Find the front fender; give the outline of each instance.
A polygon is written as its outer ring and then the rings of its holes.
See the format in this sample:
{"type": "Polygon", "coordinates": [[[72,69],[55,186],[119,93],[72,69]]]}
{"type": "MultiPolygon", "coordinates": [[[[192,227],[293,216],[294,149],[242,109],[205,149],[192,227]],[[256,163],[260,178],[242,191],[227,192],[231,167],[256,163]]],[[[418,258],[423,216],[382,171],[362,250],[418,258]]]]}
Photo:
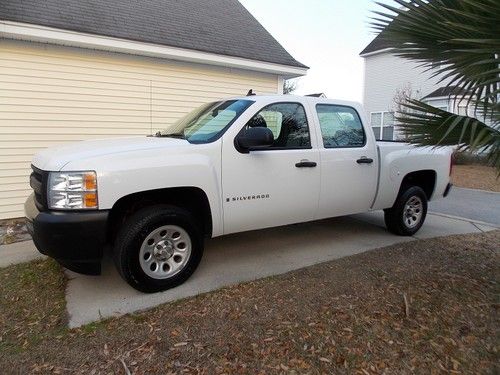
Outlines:
{"type": "Polygon", "coordinates": [[[223,233],[220,178],[220,153],[213,143],[209,145],[194,145],[190,148],[176,151],[158,149],[122,154],[114,154],[77,162],[70,162],[65,166],[64,170],[95,170],[97,174],[99,209],[111,209],[120,198],[140,192],[167,188],[182,187],[195,187],[204,191],[207,196],[212,214],[213,237],[223,233]]]}

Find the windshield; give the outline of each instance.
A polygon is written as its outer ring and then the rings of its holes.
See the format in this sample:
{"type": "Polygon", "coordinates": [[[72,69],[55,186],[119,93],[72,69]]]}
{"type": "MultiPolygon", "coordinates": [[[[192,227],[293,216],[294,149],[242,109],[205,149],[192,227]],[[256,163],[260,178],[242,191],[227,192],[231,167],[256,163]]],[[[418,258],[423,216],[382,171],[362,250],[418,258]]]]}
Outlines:
{"type": "Polygon", "coordinates": [[[192,143],[207,143],[212,142],[219,138],[232,123],[254,102],[250,100],[227,100],[229,101],[214,102],[206,104],[194,110],[173,124],[165,130],[157,133],[156,136],[161,137],[173,137],[185,139],[192,143]]]}

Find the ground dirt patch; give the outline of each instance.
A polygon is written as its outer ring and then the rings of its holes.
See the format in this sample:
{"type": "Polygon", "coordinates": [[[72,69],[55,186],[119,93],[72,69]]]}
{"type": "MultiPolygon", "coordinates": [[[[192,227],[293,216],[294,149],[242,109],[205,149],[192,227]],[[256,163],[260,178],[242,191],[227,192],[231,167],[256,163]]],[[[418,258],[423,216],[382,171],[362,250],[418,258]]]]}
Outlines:
{"type": "Polygon", "coordinates": [[[0,368],[5,373],[125,373],[125,367],[133,374],[203,373],[250,374],[279,373],[324,374],[498,373],[499,328],[498,301],[500,230],[483,234],[464,235],[418,241],[387,247],[296,271],[283,275],[243,284],[161,306],[148,311],[68,330],[63,305],[64,277],[50,259],[0,270],[0,368]]]}
{"type": "Polygon", "coordinates": [[[459,187],[492,191],[496,192],[500,192],[500,179],[497,178],[498,174],[497,170],[492,167],[481,165],[457,165],[453,167],[452,180],[453,184],[459,187]]]}
{"type": "Polygon", "coordinates": [[[31,239],[26,227],[26,218],[14,218],[12,219],[4,219],[0,220],[0,245],[4,245],[16,242],[25,241],[31,239]]]}

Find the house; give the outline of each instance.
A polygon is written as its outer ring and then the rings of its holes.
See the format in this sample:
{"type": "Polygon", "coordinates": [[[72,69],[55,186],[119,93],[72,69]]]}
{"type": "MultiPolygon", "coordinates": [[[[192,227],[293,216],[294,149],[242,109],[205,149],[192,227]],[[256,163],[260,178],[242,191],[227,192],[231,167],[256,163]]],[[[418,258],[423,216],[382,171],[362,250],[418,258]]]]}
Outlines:
{"type": "Polygon", "coordinates": [[[23,216],[23,203],[30,190],[28,179],[32,155],[40,149],[66,142],[92,138],[150,134],[162,129],[189,111],[207,101],[244,94],[251,89],[257,93],[281,93],[284,79],[306,75],[307,67],[295,60],[237,0],[151,0],[131,1],[109,0],[1,0],[0,8],[0,219],[23,216]]]}
{"type": "Polygon", "coordinates": [[[397,100],[407,96],[416,99],[423,100],[436,107],[458,114],[467,114],[468,112],[465,106],[465,100],[456,100],[456,96],[464,94],[454,87],[446,87],[446,81],[440,82],[440,75],[433,77],[438,67],[427,71],[416,62],[403,59],[394,55],[386,40],[381,32],[359,55],[364,58],[364,80],[363,103],[373,130],[377,139],[391,140],[400,138],[401,134],[398,130],[394,120],[394,112],[398,110],[397,100]]]}
{"type": "Polygon", "coordinates": [[[455,86],[451,86],[449,87],[440,87],[435,90],[429,94],[422,98],[422,100],[435,107],[443,110],[461,115],[466,115],[473,116],[474,112],[467,105],[467,101],[468,97],[465,91],[455,86]]]}

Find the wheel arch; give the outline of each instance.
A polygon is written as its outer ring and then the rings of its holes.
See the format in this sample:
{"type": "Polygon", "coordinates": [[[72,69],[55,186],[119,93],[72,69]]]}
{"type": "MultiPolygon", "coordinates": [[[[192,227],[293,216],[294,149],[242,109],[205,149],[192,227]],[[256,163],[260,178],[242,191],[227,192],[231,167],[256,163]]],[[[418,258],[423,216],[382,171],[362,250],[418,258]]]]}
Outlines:
{"type": "Polygon", "coordinates": [[[401,182],[401,183],[398,195],[400,195],[404,190],[410,186],[417,186],[421,188],[425,193],[428,201],[430,200],[434,192],[436,185],[437,178],[437,174],[435,170],[427,169],[425,170],[414,171],[405,175],[401,182]]]}
{"type": "Polygon", "coordinates": [[[142,208],[162,204],[168,204],[187,209],[192,212],[199,221],[200,228],[203,230],[204,236],[211,237],[213,228],[212,213],[208,197],[206,193],[198,187],[187,186],[183,187],[178,187],[150,190],[133,193],[122,197],[114,204],[110,211],[108,222],[108,241],[112,243],[120,227],[130,215],[142,208]]]}

